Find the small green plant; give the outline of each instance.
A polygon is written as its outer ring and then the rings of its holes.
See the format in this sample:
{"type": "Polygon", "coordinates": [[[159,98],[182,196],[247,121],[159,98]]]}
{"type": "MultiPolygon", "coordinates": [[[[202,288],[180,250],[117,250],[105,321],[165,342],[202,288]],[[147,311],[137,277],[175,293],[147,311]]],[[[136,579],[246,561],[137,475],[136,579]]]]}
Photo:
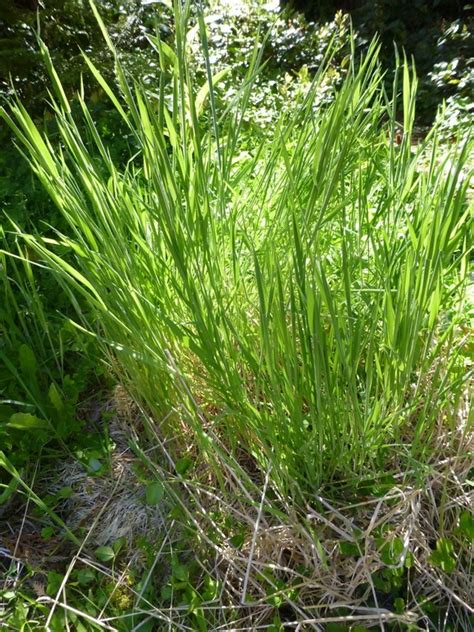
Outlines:
{"type": "Polygon", "coordinates": [[[456,566],[456,559],[454,556],[454,548],[452,542],[446,538],[440,538],[436,543],[436,548],[432,553],[429,558],[430,563],[434,566],[438,567],[446,573],[450,573],[453,572],[456,566]]]}
{"type": "MultiPolygon", "coordinates": [[[[44,297],[48,290],[58,295],[58,288],[50,277],[41,288],[38,274],[34,274],[31,253],[19,247],[13,258],[0,254],[0,290],[2,297],[0,312],[0,442],[2,461],[0,468],[0,505],[6,503],[18,487],[19,479],[40,456],[45,456],[44,448],[49,445],[53,453],[59,448],[62,453],[68,453],[68,444],[80,437],[83,423],[76,414],[81,393],[94,375],[101,371],[94,366],[96,355],[87,347],[87,343],[60,312],[61,300],[56,299],[57,312],[51,308],[52,300],[44,297]]],[[[10,243],[2,233],[0,238],[4,247],[10,243]]]]}

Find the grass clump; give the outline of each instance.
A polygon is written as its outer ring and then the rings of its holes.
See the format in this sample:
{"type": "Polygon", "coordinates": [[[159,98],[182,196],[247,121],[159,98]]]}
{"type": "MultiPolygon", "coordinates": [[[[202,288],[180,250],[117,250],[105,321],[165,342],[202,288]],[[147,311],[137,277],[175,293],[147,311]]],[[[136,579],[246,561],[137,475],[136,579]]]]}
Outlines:
{"type": "MultiPolygon", "coordinates": [[[[439,150],[436,128],[415,147],[412,138],[417,78],[406,62],[398,65],[391,96],[385,92],[376,42],[362,59],[350,58],[344,80],[329,106],[316,107],[318,89],[332,60],[329,54],[314,77],[311,87],[279,120],[271,137],[255,147],[243,129],[245,111],[261,61],[256,47],[246,80],[228,110],[217,111],[213,72],[207,59],[207,84],[196,87],[187,57],[188,7],[176,9],[176,48],[153,39],[161,69],[158,95],[129,79],[115,56],[118,87],[110,86],[88,58],[89,69],[127,126],[138,149],[125,167],[113,162],[82,96],[77,94],[80,114],[74,114],[44,45],[42,49],[55,89],[51,104],[61,141],[54,145],[38,128],[19,99],[2,112],[42,183],[69,226],[68,235],[55,231],[53,237],[22,236],[68,292],[77,307],[81,325],[96,335],[121,380],[169,436],[177,439],[177,453],[191,441],[212,465],[221,445],[254,461],[283,492],[295,484],[308,491],[323,482],[360,475],[376,475],[386,468],[429,461],[440,424],[454,437],[465,380],[461,335],[469,246],[469,212],[465,196],[469,179],[464,171],[471,144],[439,150]]],[[[201,16],[196,23],[206,52],[205,24],[201,16]]]]}

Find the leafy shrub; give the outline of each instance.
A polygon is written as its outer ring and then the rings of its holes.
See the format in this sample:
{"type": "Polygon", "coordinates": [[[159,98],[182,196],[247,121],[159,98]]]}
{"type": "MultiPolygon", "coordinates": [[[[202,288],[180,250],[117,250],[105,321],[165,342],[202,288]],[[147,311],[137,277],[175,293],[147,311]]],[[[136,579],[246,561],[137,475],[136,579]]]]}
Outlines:
{"type": "MultiPolygon", "coordinates": [[[[345,71],[343,65],[350,51],[348,16],[338,13],[333,20],[319,24],[307,22],[302,14],[287,16],[254,1],[239,5],[225,4],[216,8],[215,13],[208,9],[205,18],[208,29],[208,57],[213,73],[225,72],[216,89],[216,97],[223,110],[231,103],[244,80],[250,64],[256,36],[261,38],[263,67],[254,81],[248,104],[245,121],[257,137],[275,123],[282,111],[288,109],[310,86],[312,77],[323,62],[328,49],[332,48],[331,66],[319,91],[319,104],[331,100],[334,87],[341,83],[345,71]]],[[[201,81],[206,78],[202,71],[205,67],[204,53],[198,37],[193,37],[191,49],[192,66],[201,81]]]]}
{"type": "MultiPolygon", "coordinates": [[[[339,9],[350,14],[358,39],[359,46],[363,48],[370,42],[376,33],[381,39],[383,61],[389,71],[390,81],[393,68],[393,48],[395,43],[399,50],[405,50],[408,56],[413,56],[416,64],[420,85],[418,96],[418,121],[426,126],[431,123],[441,102],[445,99],[452,101],[472,101],[474,94],[473,72],[474,52],[473,26],[471,5],[464,2],[417,0],[405,0],[395,3],[390,0],[341,0],[334,2],[322,0],[291,0],[281,5],[303,12],[308,20],[331,19],[339,9]]],[[[309,29],[316,28],[310,23],[309,29]]]]}
{"type": "MultiPolygon", "coordinates": [[[[28,100],[31,110],[41,115],[46,94],[47,76],[38,53],[36,30],[38,25],[43,41],[47,44],[56,67],[64,79],[63,84],[67,91],[77,90],[82,73],[87,70],[80,51],[86,51],[102,69],[108,78],[113,78],[113,58],[108,52],[96,22],[85,0],[49,0],[34,7],[27,7],[13,3],[2,3],[0,10],[0,59],[0,93],[7,94],[11,92],[10,79],[15,90],[28,100]],[[37,20],[36,7],[39,11],[39,24],[37,20]]],[[[132,0],[100,0],[101,9],[112,36],[130,72],[142,77],[153,67],[153,60],[147,58],[146,34],[155,32],[156,26],[164,38],[171,30],[171,13],[164,3],[143,3],[132,0]]],[[[87,93],[93,88],[86,83],[83,87],[87,93]]]]}

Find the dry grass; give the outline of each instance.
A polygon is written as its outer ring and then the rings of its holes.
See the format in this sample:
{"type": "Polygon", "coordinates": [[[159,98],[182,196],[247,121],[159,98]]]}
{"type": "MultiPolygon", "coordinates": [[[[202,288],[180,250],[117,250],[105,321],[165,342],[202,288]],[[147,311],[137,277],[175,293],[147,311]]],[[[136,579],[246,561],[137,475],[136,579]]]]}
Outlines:
{"type": "MultiPolygon", "coordinates": [[[[202,569],[202,577],[211,576],[221,586],[217,598],[201,605],[214,630],[247,630],[268,629],[277,613],[285,630],[325,630],[328,623],[344,623],[385,630],[388,623],[412,624],[416,630],[443,630],[443,621],[428,621],[426,603],[432,603],[458,630],[470,630],[473,552],[457,532],[460,512],[473,510],[472,469],[474,434],[467,432],[468,403],[467,395],[458,416],[457,441],[441,429],[437,439],[436,457],[419,480],[400,474],[391,490],[380,496],[351,497],[342,490],[321,490],[304,504],[279,494],[271,485],[269,476],[259,481],[246,456],[236,465],[227,454],[220,465],[227,490],[218,492],[205,464],[196,464],[194,484],[176,475],[172,456],[157,430],[154,446],[143,451],[151,457],[150,463],[167,463],[160,469],[171,490],[181,487],[184,512],[197,533],[195,554],[202,569]],[[455,542],[456,569],[446,573],[429,561],[435,544],[442,536],[455,542]],[[395,613],[394,595],[381,589],[380,578],[387,572],[403,566],[409,558],[412,563],[402,576],[403,609],[395,613]],[[391,564],[387,564],[386,551],[395,540],[404,543],[391,564]],[[236,474],[242,467],[252,474],[245,482],[236,474]],[[242,536],[239,544],[234,540],[237,533],[242,536]]],[[[106,629],[115,630],[119,624],[115,606],[119,598],[131,606],[135,615],[146,613],[159,629],[190,630],[186,606],[159,607],[131,585],[129,572],[144,567],[139,549],[134,544],[141,535],[151,543],[162,541],[148,575],[158,589],[169,579],[170,553],[184,531],[178,523],[167,517],[167,506],[147,507],[143,501],[143,484],[138,483],[134,469],[140,462],[128,446],[131,437],[136,439],[143,415],[120,388],[110,400],[92,415],[97,424],[106,414],[113,448],[108,475],[92,477],[73,459],[64,463],[53,479],[40,479],[37,484],[51,493],[67,485],[75,492],[57,508],[70,528],[84,527],[86,534],[82,548],[76,553],[47,544],[39,548],[40,538],[25,510],[16,543],[12,542],[15,527],[12,523],[10,541],[3,539],[17,559],[45,571],[69,564],[65,581],[55,598],[45,595],[40,573],[32,586],[40,603],[49,607],[50,616],[58,608],[69,610],[106,629]],[[93,567],[110,585],[110,597],[96,617],[77,612],[69,603],[67,579],[75,568],[93,567]],[[97,562],[92,552],[96,546],[110,544],[123,536],[127,543],[123,561],[115,569],[97,562]],[[32,559],[31,550],[42,554],[32,559]]]]}
{"type": "MultiPolygon", "coordinates": [[[[137,477],[137,468],[140,464],[130,447],[130,443],[140,428],[139,413],[122,387],[117,386],[111,398],[104,404],[98,408],[95,414],[96,422],[103,432],[106,426],[111,448],[106,471],[99,476],[90,475],[82,463],[72,458],[66,461],[54,473],[54,480],[47,486],[50,494],[64,487],[71,487],[73,491],[72,495],[64,500],[57,509],[67,524],[75,531],[83,527],[88,533],[89,547],[111,545],[120,538],[125,539],[129,551],[135,551],[137,538],[154,533],[157,537],[166,527],[166,514],[168,509],[165,503],[151,506],[145,503],[145,484],[137,477]],[[102,420],[103,417],[109,420],[105,424],[102,420]]],[[[135,555],[131,563],[136,564],[137,560],[135,555]]]]}
{"type": "MultiPolygon", "coordinates": [[[[227,590],[227,597],[237,611],[247,618],[247,629],[252,629],[265,618],[269,622],[276,609],[268,604],[268,593],[273,591],[273,598],[281,596],[286,627],[292,628],[294,621],[301,625],[304,620],[311,630],[330,621],[355,621],[383,629],[383,623],[393,620],[427,626],[423,603],[427,600],[445,610],[446,618],[457,621],[460,629],[469,630],[468,616],[474,613],[472,601],[472,551],[462,546],[456,550],[457,568],[452,574],[432,566],[429,559],[434,543],[441,537],[451,537],[455,534],[460,512],[472,510],[472,493],[467,484],[471,464],[468,458],[454,458],[433,463],[433,471],[420,487],[414,488],[402,483],[380,498],[371,498],[362,503],[336,507],[322,497],[318,498],[320,510],[308,506],[306,516],[297,516],[290,506],[286,520],[277,525],[270,514],[272,505],[264,503],[257,517],[247,510],[249,536],[240,552],[230,545],[218,553],[214,571],[227,590]],[[402,566],[409,554],[414,562],[406,574],[404,611],[398,615],[393,612],[393,597],[377,588],[374,579],[388,568],[380,541],[393,542],[397,537],[403,542],[403,550],[393,567],[402,566]],[[360,554],[346,555],[341,548],[341,542],[359,548],[360,554]]],[[[242,520],[242,509],[234,519],[242,520]]]]}
{"type": "MultiPolygon", "coordinates": [[[[455,622],[455,629],[468,630],[474,610],[471,597],[472,551],[457,530],[461,512],[473,510],[473,494],[470,476],[474,443],[474,435],[466,431],[468,399],[459,414],[458,440],[441,432],[438,437],[437,459],[432,461],[418,481],[408,475],[398,475],[395,486],[382,496],[369,495],[359,502],[336,502],[317,494],[303,506],[279,495],[269,483],[269,476],[251,488],[242,484],[230,459],[223,459],[220,470],[228,485],[226,492],[217,492],[210,486],[202,464],[196,468],[202,482],[193,484],[176,478],[185,491],[189,508],[187,518],[197,531],[200,547],[195,551],[202,561],[203,576],[211,575],[221,587],[218,598],[201,606],[217,630],[251,630],[269,628],[277,612],[285,629],[322,630],[332,621],[384,630],[387,623],[411,624],[416,629],[444,629],[442,621],[429,621],[427,603],[439,608],[446,621],[455,622]],[[447,573],[432,564],[430,557],[436,542],[442,537],[451,539],[455,545],[456,569],[447,573]],[[394,607],[395,595],[379,586],[383,574],[406,566],[399,589],[405,603],[397,614],[394,607]],[[387,563],[387,552],[395,540],[404,544],[401,551],[395,552],[391,563],[387,563]],[[236,547],[235,534],[243,534],[243,540],[236,547]]],[[[184,610],[177,607],[164,610],[153,608],[155,615],[171,617],[173,629],[186,628],[184,610]]],[[[162,443],[161,448],[172,472],[173,460],[162,443]]]]}

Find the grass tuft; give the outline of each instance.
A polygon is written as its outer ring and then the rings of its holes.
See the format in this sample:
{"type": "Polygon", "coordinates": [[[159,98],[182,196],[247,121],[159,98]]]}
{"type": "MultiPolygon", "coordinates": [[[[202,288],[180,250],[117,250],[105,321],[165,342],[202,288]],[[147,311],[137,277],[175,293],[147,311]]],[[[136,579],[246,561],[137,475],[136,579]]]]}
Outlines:
{"type": "MultiPolygon", "coordinates": [[[[52,238],[22,234],[25,244],[68,292],[78,312],[78,323],[96,336],[121,380],[171,439],[177,454],[192,443],[220,479],[218,456],[228,449],[234,456],[245,453],[282,493],[296,486],[309,492],[327,481],[377,475],[399,464],[429,463],[440,424],[454,436],[466,375],[460,329],[468,265],[470,215],[465,196],[470,181],[465,168],[472,142],[439,150],[436,127],[416,146],[412,140],[417,77],[406,61],[398,66],[391,95],[386,93],[375,41],[361,60],[353,52],[344,80],[329,106],[318,107],[318,90],[332,61],[329,53],[308,90],[278,122],[271,136],[256,147],[244,128],[245,109],[262,61],[256,48],[245,81],[230,108],[220,112],[215,78],[208,60],[206,85],[197,85],[186,50],[190,3],[183,9],[176,3],[176,50],[153,39],[161,69],[159,94],[154,94],[127,77],[116,54],[117,86],[110,86],[89,58],[89,69],[133,135],[136,151],[125,166],[113,162],[81,93],[72,108],[43,44],[41,48],[53,82],[52,110],[61,140],[56,144],[42,133],[18,98],[2,111],[39,179],[69,226],[68,236],[57,231],[52,238]]],[[[203,18],[198,21],[204,52],[207,44],[203,18]]]]}

